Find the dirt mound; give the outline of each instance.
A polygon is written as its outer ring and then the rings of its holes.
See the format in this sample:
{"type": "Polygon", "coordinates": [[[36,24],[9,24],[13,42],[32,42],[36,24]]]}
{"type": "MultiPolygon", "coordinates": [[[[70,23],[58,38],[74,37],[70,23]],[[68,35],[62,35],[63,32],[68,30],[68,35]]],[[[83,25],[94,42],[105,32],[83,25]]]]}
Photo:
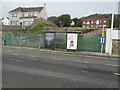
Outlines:
{"type": "Polygon", "coordinates": [[[34,20],[34,21],[30,26],[26,27],[26,30],[30,30],[34,28],[35,27],[37,26],[35,25],[41,24],[45,23],[43,24],[49,24],[55,27],[58,27],[53,23],[52,22],[45,20],[47,19],[39,18],[38,18],[34,20]]]}

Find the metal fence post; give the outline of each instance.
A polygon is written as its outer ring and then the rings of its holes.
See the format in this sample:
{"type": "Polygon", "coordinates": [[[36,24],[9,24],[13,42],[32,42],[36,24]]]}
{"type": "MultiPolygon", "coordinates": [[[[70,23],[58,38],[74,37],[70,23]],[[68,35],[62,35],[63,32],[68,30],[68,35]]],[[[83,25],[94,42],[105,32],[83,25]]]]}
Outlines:
{"type": "Polygon", "coordinates": [[[11,44],[13,45],[14,41],[14,37],[12,32],[11,34],[11,38],[12,40],[11,44]]]}
{"type": "Polygon", "coordinates": [[[56,31],[54,34],[54,45],[53,50],[57,49],[56,48],[56,31]]]}
{"type": "Polygon", "coordinates": [[[20,46],[22,46],[22,34],[20,32],[20,46]]]}

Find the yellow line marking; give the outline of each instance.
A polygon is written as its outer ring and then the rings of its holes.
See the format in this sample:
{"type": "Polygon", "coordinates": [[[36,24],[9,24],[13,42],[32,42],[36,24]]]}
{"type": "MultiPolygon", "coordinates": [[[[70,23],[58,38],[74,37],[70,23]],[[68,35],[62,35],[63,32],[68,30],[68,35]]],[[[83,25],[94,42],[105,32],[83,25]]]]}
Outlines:
{"type": "Polygon", "coordinates": [[[116,58],[111,58],[115,60],[120,60],[120,59],[116,58]]]}
{"type": "Polygon", "coordinates": [[[62,59],[56,58],[50,58],[53,60],[60,60],[62,59]]]}
{"type": "Polygon", "coordinates": [[[62,54],[65,55],[69,55],[70,56],[72,54],[62,54]]]}
{"type": "MultiPolygon", "coordinates": [[[[116,58],[111,58],[103,57],[91,56],[85,56],[81,55],[81,56],[86,57],[96,58],[107,59],[119,60],[120,60],[120,59],[116,58]]],[[[80,56],[80,55],[79,54],[79,56],[80,56]]]]}
{"type": "Polygon", "coordinates": [[[81,61],[77,61],[75,62],[82,63],[87,63],[89,62],[81,61]]]}
{"type": "Polygon", "coordinates": [[[6,52],[10,52],[12,51],[8,51],[6,52]]]}
{"type": "Polygon", "coordinates": [[[65,55],[72,56],[76,56],[78,55],[67,54],[63,54],[59,53],[59,55],[65,55]]]}
{"type": "Polygon", "coordinates": [[[29,56],[33,58],[37,56],[29,56]]]}
{"type": "MultiPolygon", "coordinates": [[[[81,56],[85,57],[96,58],[107,59],[120,60],[120,59],[116,58],[111,58],[103,57],[91,56],[79,55],[66,54],[60,53],[51,53],[54,54],[62,55],[75,56],[81,56]]],[[[39,53],[43,53],[40,51],[41,52],[37,51],[25,50],[24,50],[14,50],[17,51],[27,51],[39,53]]],[[[52,52],[47,52],[50,53],[52,52]]],[[[9,51],[10,50],[11,50],[10,48],[9,51]]],[[[12,51],[10,51],[10,52],[11,52],[12,51]]],[[[44,53],[45,53],[45,52],[44,51],[44,53]]],[[[7,50],[8,50],[8,49],[7,49],[7,50]]]]}
{"type": "Polygon", "coordinates": [[[83,55],[76,55],[79,56],[85,56],[83,55]]]}
{"type": "Polygon", "coordinates": [[[108,66],[120,67],[119,65],[118,65],[106,64],[108,66]]]}
{"type": "MultiPolygon", "coordinates": [[[[20,50],[16,49],[18,50],[12,50],[15,51],[27,51],[31,52],[42,53],[41,51],[37,51],[25,50],[20,50]]],[[[7,48],[6,50],[8,50],[7,48]]],[[[10,48],[9,50],[11,50],[10,48]]]]}
{"type": "Polygon", "coordinates": [[[76,56],[81,56],[85,57],[96,58],[107,59],[120,60],[120,59],[116,58],[111,58],[103,57],[91,56],[79,55],[66,54],[57,53],[53,53],[56,54],[63,55],[76,56]]]}
{"type": "Polygon", "coordinates": [[[20,54],[11,54],[14,55],[18,56],[20,54]]]}
{"type": "Polygon", "coordinates": [[[54,54],[58,54],[56,53],[51,53],[54,54]]]}

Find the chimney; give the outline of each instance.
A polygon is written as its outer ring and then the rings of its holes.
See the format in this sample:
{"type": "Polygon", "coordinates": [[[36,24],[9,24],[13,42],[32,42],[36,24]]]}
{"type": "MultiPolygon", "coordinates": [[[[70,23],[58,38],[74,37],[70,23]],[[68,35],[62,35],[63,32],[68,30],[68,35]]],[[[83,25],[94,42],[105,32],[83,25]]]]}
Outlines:
{"type": "Polygon", "coordinates": [[[44,3],[44,7],[46,7],[46,3],[44,3]]]}

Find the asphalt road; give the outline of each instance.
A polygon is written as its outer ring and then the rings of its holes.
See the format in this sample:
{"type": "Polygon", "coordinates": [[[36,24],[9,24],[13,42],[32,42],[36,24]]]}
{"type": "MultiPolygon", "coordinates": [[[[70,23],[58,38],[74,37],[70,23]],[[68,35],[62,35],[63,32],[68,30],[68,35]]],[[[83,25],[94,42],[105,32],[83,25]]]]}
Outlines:
{"type": "Polygon", "coordinates": [[[29,50],[17,49],[3,48],[2,57],[2,83],[3,88],[118,88],[118,77],[120,77],[116,74],[114,74],[118,72],[119,65],[118,67],[118,60],[114,58],[108,58],[89,56],[75,55],[71,54],[67,54],[55,52],[39,51],[29,50]]]}

